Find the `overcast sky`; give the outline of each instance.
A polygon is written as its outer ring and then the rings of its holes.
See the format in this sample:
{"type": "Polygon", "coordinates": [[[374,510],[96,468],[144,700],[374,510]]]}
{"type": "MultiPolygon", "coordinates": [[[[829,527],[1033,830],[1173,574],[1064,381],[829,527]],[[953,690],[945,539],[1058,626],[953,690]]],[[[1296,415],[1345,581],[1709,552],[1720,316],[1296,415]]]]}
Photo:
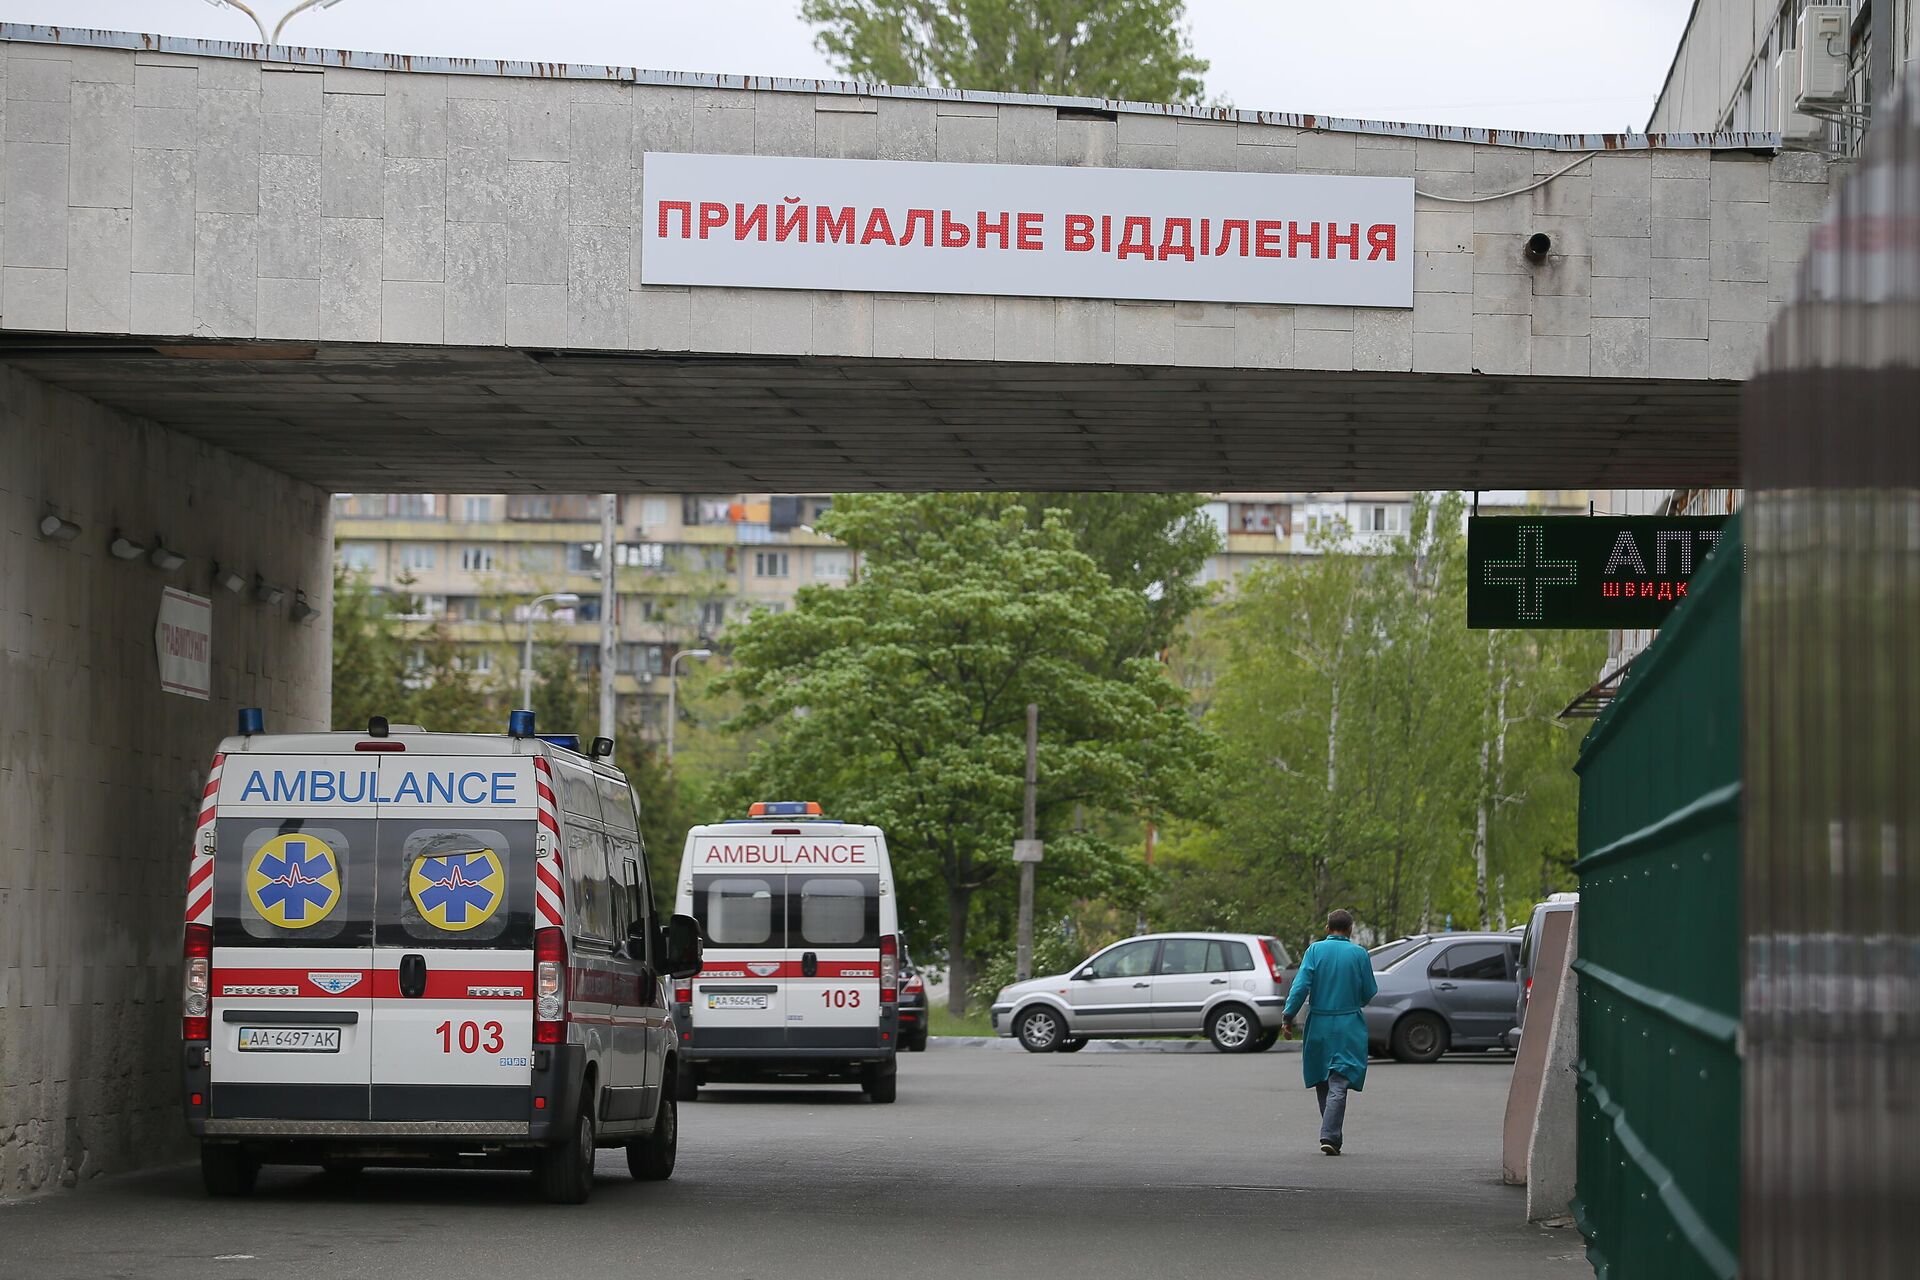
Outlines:
{"type": "MultiPolygon", "coordinates": [[[[1209,92],[1239,108],[1572,133],[1643,127],[1690,9],[1686,0],[1188,0],[1194,45],[1213,64],[1205,79],[1209,92]]],[[[798,0],[340,0],[334,8],[304,12],[287,24],[286,42],[380,52],[608,64],[646,68],[809,77],[834,75],[798,16],[798,0]]],[[[246,16],[196,0],[0,0],[0,20],[240,40],[258,39],[246,16]]],[[[296,0],[248,0],[271,26],[296,0]]]]}

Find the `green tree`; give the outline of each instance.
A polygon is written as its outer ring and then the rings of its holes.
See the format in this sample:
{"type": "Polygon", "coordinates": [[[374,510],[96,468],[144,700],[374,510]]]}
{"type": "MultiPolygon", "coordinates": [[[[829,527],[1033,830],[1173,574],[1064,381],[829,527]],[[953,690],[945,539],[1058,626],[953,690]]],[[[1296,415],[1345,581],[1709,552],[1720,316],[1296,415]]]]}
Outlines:
{"type": "Polygon", "coordinates": [[[371,586],[366,573],[353,573],[336,564],[331,622],[332,644],[332,724],[339,728],[362,727],[373,714],[394,718],[392,710],[404,700],[407,647],[387,613],[385,597],[371,586]]]}
{"type": "Polygon", "coordinates": [[[1202,77],[1210,64],[1193,55],[1184,0],[803,0],[803,17],[819,28],[815,42],[836,68],[853,78],[894,84],[1159,102],[1198,103],[1205,92],[1202,77]]]}
{"type": "Polygon", "coordinates": [[[944,917],[953,1009],[964,1009],[974,955],[969,934],[975,900],[1014,881],[1011,845],[1021,819],[1026,704],[1040,706],[1039,828],[1050,847],[1042,876],[1084,896],[1137,905],[1145,895],[1144,869],[1132,850],[1074,814],[1196,810],[1211,756],[1209,741],[1187,713],[1185,696],[1152,658],[1110,662],[1114,638],[1145,626],[1143,595],[1115,585],[1076,543],[1063,512],[1033,524],[1022,505],[979,494],[841,496],[822,526],[863,558],[860,576],[842,589],[805,588],[791,612],[758,615],[733,634],[733,669],[722,682],[745,699],[738,723],[770,733],[732,786],[734,804],[765,797],[818,799],[842,819],[876,823],[888,832],[906,918],[929,928],[944,917]]]}

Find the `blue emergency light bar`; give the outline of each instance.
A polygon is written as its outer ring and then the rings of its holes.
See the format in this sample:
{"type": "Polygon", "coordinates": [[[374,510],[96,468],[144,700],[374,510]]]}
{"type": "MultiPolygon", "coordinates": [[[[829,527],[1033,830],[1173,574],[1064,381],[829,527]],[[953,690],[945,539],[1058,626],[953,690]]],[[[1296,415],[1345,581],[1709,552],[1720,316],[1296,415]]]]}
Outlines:
{"type": "Polygon", "coordinates": [[[536,735],[547,743],[580,753],[580,739],[578,733],[562,733],[560,734],[546,734],[536,735]]]}
{"type": "Polygon", "coordinates": [[[508,736],[518,738],[535,736],[535,713],[531,710],[512,710],[509,717],[508,736]]]}
{"type": "Polygon", "coordinates": [[[793,802],[758,802],[750,807],[749,816],[753,818],[791,817],[818,818],[822,813],[821,806],[816,802],[793,802]]]}
{"type": "Polygon", "coordinates": [[[264,716],[263,709],[258,707],[244,707],[238,711],[238,734],[243,737],[264,733],[264,716]]]}

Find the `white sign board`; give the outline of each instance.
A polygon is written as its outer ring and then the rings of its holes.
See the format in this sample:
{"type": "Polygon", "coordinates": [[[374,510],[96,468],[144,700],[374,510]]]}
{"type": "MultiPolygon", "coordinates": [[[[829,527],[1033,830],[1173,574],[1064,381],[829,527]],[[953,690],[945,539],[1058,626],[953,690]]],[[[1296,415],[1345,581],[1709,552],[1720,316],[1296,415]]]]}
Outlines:
{"type": "Polygon", "coordinates": [[[161,686],[164,691],[204,700],[210,698],[211,604],[209,599],[169,587],[163,589],[155,636],[155,640],[161,686]]]}
{"type": "Polygon", "coordinates": [[[1407,308],[1413,306],[1413,181],[1395,178],[647,153],[644,160],[642,281],[647,284],[1295,304],[1407,308]]]}

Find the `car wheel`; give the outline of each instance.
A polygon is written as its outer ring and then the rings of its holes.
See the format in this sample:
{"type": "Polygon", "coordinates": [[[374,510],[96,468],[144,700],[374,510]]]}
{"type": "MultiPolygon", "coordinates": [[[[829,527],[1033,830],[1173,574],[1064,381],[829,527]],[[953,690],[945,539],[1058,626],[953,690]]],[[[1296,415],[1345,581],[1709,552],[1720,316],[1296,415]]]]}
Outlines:
{"type": "Polygon", "coordinates": [[[1031,1006],[1019,1014],[1016,1024],[1018,1040],[1026,1050],[1033,1053],[1056,1052],[1065,1036],[1066,1027],[1060,1016],[1045,1005],[1031,1006]]]}
{"type": "Polygon", "coordinates": [[[1449,1038],[1447,1026],[1439,1016],[1425,1012],[1416,1012],[1408,1015],[1395,1026],[1392,1037],[1392,1053],[1397,1060],[1409,1063],[1431,1063],[1439,1059],[1448,1047],[1449,1038]]]}
{"type": "Polygon", "coordinates": [[[1062,1053],[1073,1053],[1085,1048],[1089,1040],[1085,1037],[1064,1037],[1059,1041],[1056,1051],[1062,1053]]]}
{"type": "Polygon", "coordinates": [[[1225,1053],[1240,1053],[1252,1051],[1260,1033],[1257,1017],[1241,1004],[1223,1004],[1215,1009],[1207,1018],[1205,1029],[1208,1037],[1218,1051],[1225,1053]]]}
{"type": "Polygon", "coordinates": [[[884,1067],[871,1067],[863,1069],[861,1079],[862,1089],[874,1103],[894,1103],[897,1095],[897,1071],[891,1063],[884,1067]]]}
{"type": "Polygon", "coordinates": [[[927,1045],[929,1032],[924,1028],[903,1041],[902,1047],[911,1052],[925,1052],[927,1045]]]}
{"type": "Polygon", "coordinates": [[[1273,1048],[1280,1038],[1280,1031],[1270,1030],[1262,1033],[1254,1040],[1250,1051],[1258,1053],[1265,1052],[1273,1048]]]}
{"type": "Polygon", "coordinates": [[[626,1150],[629,1172],[634,1179],[644,1181],[662,1181],[672,1177],[677,1155],[677,1100],[672,1096],[663,1096],[653,1132],[645,1138],[628,1144],[626,1150]]]}
{"type": "Polygon", "coordinates": [[[581,1110],[572,1137],[542,1151],[534,1174],[543,1198],[553,1203],[578,1204],[586,1202],[591,1192],[595,1159],[594,1128],[591,1114],[592,1090],[582,1091],[581,1110]]]}
{"type": "Polygon", "coordinates": [[[694,1068],[688,1063],[682,1062],[677,1067],[673,1087],[674,1097],[679,1102],[691,1103],[698,1101],[699,1081],[694,1068]]]}
{"type": "Polygon", "coordinates": [[[259,1161],[239,1146],[219,1144],[203,1144],[201,1148],[201,1167],[204,1185],[208,1194],[217,1197],[243,1197],[251,1194],[255,1187],[260,1168],[259,1161]]]}

